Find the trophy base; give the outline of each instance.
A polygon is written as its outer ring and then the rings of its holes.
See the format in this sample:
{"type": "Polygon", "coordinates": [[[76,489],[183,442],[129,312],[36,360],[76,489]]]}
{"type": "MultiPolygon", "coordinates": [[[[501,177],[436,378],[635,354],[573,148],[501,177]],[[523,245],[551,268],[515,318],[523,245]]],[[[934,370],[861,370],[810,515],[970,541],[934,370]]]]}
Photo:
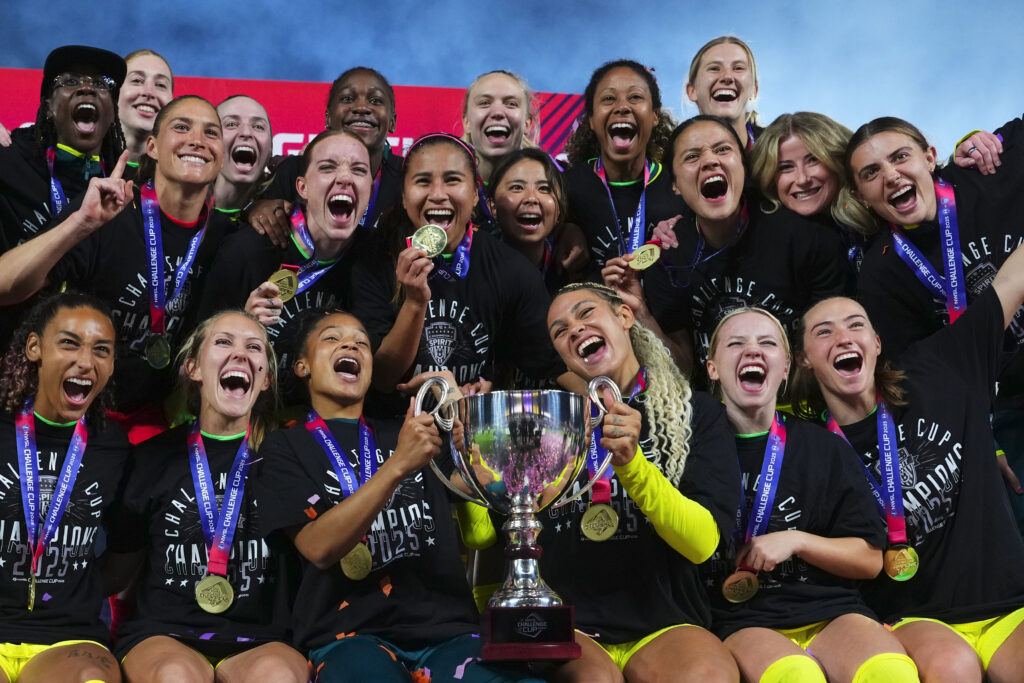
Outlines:
{"type": "Polygon", "coordinates": [[[572,606],[487,608],[481,618],[485,639],[482,654],[483,661],[562,661],[579,658],[581,654],[580,646],[574,640],[574,622],[572,606]]]}

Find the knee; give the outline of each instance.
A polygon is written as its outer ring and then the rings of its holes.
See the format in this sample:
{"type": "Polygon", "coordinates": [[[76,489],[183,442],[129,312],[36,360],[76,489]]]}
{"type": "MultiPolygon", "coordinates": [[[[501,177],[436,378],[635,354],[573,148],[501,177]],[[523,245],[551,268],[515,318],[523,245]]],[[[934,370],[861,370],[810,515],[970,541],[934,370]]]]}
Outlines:
{"type": "Polygon", "coordinates": [[[759,679],[759,683],[826,683],[825,675],[818,663],[811,657],[803,654],[795,654],[782,657],[769,665],[759,679]]]}
{"type": "Polygon", "coordinates": [[[866,660],[855,673],[851,683],[915,683],[919,681],[918,670],[911,658],[903,654],[897,653],[882,653],[873,656],[866,660]]]}
{"type": "Polygon", "coordinates": [[[278,656],[269,655],[259,657],[252,662],[247,679],[257,681],[272,681],[276,683],[306,683],[308,676],[294,665],[278,656]]]}
{"type": "Polygon", "coordinates": [[[206,683],[213,680],[213,672],[211,668],[183,658],[165,657],[149,663],[148,665],[153,683],[206,683]]]}
{"type": "Polygon", "coordinates": [[[695,661],[681,665],[678,670],[657,672],[654,677],[648,680],[654,682],[670,681],[684,683],[737,683],[740,677],[738,668],[734,660],[730,657],[701,658],[695,661]]]}
{"type": "Polygon", "coordinates": [[[973,681],[982,682],[983,675],[982,666],[980,660],[974,651],[968,647],[959,648],[950,648],[937,652],[930,652],[928,657],[914,660],[919,673],[920,679],[936,683],[969,683],[973,681]]]}

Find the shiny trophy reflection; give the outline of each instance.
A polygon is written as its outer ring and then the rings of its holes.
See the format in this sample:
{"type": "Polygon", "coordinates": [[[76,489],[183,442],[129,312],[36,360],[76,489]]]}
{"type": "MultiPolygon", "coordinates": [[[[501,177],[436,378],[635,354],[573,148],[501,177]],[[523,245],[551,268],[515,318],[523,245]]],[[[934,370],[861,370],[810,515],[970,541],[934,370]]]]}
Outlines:
{"type": "Polygon", "coordinates": [[[507,533],[505,580],[490,599],[482,620],[487,640],[483,652],[484,660],[564,660],[580,656],[580,648],[574,641],[572,610],[541,578],[537,564],[542,551],[536,540],[542,526],[536,515],[550,505],[560,507],[584,495],[610,463],[610,454],[604,459],[593,479],[573,495],[568,494],[584,465],[593,428],[600,423],[605,411],[597,392],[606,385],[617,401],[622,397],[615,383],[603,376],[590,381],[589,398],[565,391],[501,391],[449,400],[451,388],[445,380],[436,376],[423,384],[416,397],[416,413],[420,415],[428,395],[435,392],[440,397],[431,412],[440,429],[452,433],[454,466],[471,495],[454,486],[433,460],[430,466],[445,485],[458,496],[509,517],[501,529],[507,533]],[[591,417],[592,407],[596,409],[596,417],[591,417]]]}

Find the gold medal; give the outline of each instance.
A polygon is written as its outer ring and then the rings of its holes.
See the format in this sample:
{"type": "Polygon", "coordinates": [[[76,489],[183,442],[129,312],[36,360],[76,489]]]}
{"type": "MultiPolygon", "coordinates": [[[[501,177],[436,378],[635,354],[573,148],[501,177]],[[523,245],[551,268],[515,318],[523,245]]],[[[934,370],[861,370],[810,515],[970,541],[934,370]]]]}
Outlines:
{"type": "Polygon", "coordinates": [[[630,267],[636,270],[645,270],[651,266],[659,260],[661,253],[660,247],[656,244],[649,243],[640,247],[632,252],[633,259],[628,262],[630,267]]]}
{"type": "Polygon", "coordinates": [[[286,268],[282,268],[276,271],[267,278],[267,281],[277,286],[279,291],[277,298],[279,298],[283,303],[292,299],[297,292],[298,282],[297,275],[293,270],[286,268]]]}
{"type": "Polygon", "coordinates": [[[737,570],[733,574],[726,578],[722,585],[722,592],[725,599],[731,603],[738,604],[745,602],[753,598],[757,593],[759,589],[759,581],[755,573],[747,570],[737,570]]]}
{"type": "Polygon", "coordinates": [[[201,608],[208,613],[219,614],[227,610],[233,602],[234,597],[232,588],[228,580],[223,576],[208,574],[196,584],[195,593],[196,601],[201,608]]]}
{"type": "Polygon", "coordinates": [[[342,558],[340,563],[342,571],[346,577],[354,581],[358,581],[365,578],[370,574],[373,560],[371,552],[365,543],[361,542],[356,544],[351,551],[342,558]]]}
{"type": "Polygon", "coordinates": [[[30,572],[29,587],[28,606],[28,610],[31,611],[34,609],[36,586],[35,572],[30,572]]]}
{"type": "Polygon", "coordinates": [[[418,229],[413,235],[410,242],[410,246],[425,251],[428,257],[433,258],[443,253],[444,249],[447,244],[447,234],[444,229],[439,226],[432,224],[427,224],[418,229]]]}
{"type": "Polygon", "coordinates": [[[899,545],[888,548],[884,554],[884,568],[887,575],[895,581],[906,581],[912,578],[918,571],[920,564],[919,558],[914,548],[906,545],[899,545]]]}
{"type": "Polygon", "coordinates": [[[612,506],[602,503],[589,505],[580,522],[582,532],[588,539],[598,542],[605,541],[612,537],[618,528],[619,516],[612,506]]]}
{"type": "Polygon", "coordinates": [[[151,332],[147,337],[144,348],[147,362],[153,369],[161,369],[165,368],[170,364],[171,352],[170,344],[166,334],[151,332]]]}

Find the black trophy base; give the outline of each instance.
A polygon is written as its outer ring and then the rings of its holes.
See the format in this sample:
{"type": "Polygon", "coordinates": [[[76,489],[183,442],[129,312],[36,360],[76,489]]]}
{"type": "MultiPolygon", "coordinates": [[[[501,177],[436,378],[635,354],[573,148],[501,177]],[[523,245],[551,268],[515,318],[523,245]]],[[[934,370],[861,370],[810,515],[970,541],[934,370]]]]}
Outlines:
{"type": "Polygon", "coordinates": [[[564,661],[581,657],[581,648],[575,641],[573,606],[488,608],[481,617],[485,640],[482,655],[483,661],[564,661]]]}

